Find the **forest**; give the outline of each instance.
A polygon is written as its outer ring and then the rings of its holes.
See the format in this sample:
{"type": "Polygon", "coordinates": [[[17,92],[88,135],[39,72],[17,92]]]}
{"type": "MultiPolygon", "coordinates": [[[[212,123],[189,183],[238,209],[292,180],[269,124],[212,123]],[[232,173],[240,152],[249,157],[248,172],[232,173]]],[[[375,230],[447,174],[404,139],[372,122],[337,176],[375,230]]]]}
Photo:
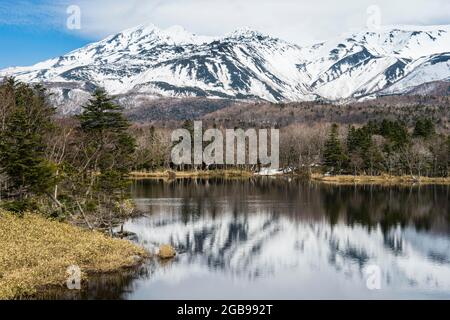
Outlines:
{"type": "Polygon", "coordinates": [[[97,90],[89,102],[77,117],[61,119],[57,117],[55,108],[49,103],[48,94],[44,88],[38,85],[32,86],[7,78],[0,87],[0,197],[1,205],[7,211],[20,213],[31,211],[44,213],[50,217],[70,220],[75,223],[94,229],[102,229],[110,232],[119,219],[132,213],[133,207],[128,200],[127,191],[128,180],[127,175],[132,165],[136,146],[135,139],[129,132],[130,123],[122,114],[121,108],[113,103],[103,90],[97,90]]]}
{"type": "MultiPolygon", "coordinates": [[[[241,165],[236,167],[174,166],[170,159],[172,145],[170,128],[149,123],[140,123],[128,121],[123,109],[103,90],[97,89],[78,115],[61,117],[51,103],[50,94],[40,85],[33,86],[6,78],[0,85],[0,204],[6,210],[19,213],[30,211],[44,212],[51,217],[71,220],[76,224],[111,232],[114,225],[133,214],[135,210],[128,196],[129,174],[134,171],[241,169],[256,172],[260,167],[241,165]]],[[[332,175],[350,174],[355,175],[408,175],[416,177],[448,177],[450,161],[450,137],[447,130],[437,130],[434,119],[418,115],[412,123],[390,117],[383,119],[369,120],[365,123],[335,123],[318,121],[307,123],[294,123],[283,126],[276,125],[280,130],[280,163],[283,168],[290,168],[292,173],[308,177],[314,172],[332,175]]],[[[192,128],[193,119],[175,122],[181,127],[192,128]]],[[[214,128],[225,129],[223,123],[213,123],[214,128]]],[[[266,128],[268,123],[261,123],[260,128],[266,128]]]]}
{"type": "MultiPolygon", "coordinates": [[[[450,137],[448,133],[438,132],[433,121],[426,117],[417,117],[413,125],[409,127],[402,119],[394,120],[386,119],[375,121],[369,121],[365,124],[344,124],[321,122],[294,124],[280,128],[280,167],[289,168],[292,173],[308,177],[314,172],[335,175],[341,175],[346,174],[375,176],[384,174],[398,176],[408,175],[412,177],[448,177],[450,161],[450,137]]],[[[157,127],[153,125],[135,124],[131,129],[132,135],[136,138],[137,144],[132,171],[147,171],[170,170],[181,171],[186,170],[237,169],[251,171],[259,171],[261,166],[244,165],[232,166],[228,165],[220,166],[173,166],[170,160],[171,146],[171,130],[167,128],[157,127]]],[[[193,121],[186,119],[180,126],[192,131],[193,121]]],[[[214,128],[225,130],[223,126],[213,124],[214,128]]]]}

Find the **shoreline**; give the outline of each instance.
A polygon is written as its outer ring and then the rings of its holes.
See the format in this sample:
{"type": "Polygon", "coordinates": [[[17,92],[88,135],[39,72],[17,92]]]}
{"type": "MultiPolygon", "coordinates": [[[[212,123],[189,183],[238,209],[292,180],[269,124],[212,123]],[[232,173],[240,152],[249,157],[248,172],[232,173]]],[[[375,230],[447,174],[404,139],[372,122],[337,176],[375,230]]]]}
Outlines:
{"type": "MultiPolygon", "coordinates": [[[[385,174],[379,176],[359,175],[332,175],[328,176],[324,174],[313,173],[310,177],[305,179],[312,181],[330,184],[386,184],[397,185],[438,184],[445,185],[450,184],[450,177],[413,177],[408,175],[398,176],[387,175],[385,174]]],[[[206,178],[236,178],[281,177],[294,177],[303,178],[305,177],[297,174],[267,175],[258,175],[251,171],[239,170],[213,170],[207,171],[203,170],[193,171],[181,171],[177,172],[169,170],[164,171],[144,172],[131,172],[129,176],[132,179],[177,179],[206,178]]]]}
{"type": "Polygon", "coordinates": [[[321,174],[314,174],[311,176],[311,180],[323,183],[331,184],[346,185],[362,184],[399,185],[445,185],[450,185],[450,177],[423,177],[401,176],[382,175],[378,176],[358,175],[342,175],[328,176],[321,174]]]}
{"type": "Polygon", "coordinates": [[[99,232],[87,230],[62,222],[53,221],[34,213],[27,213],[22,218],[5,211],[0,210],[0,245],[2,249],[0,253],[0,300],[21,299],[31,299],[44,293],[51,288],[64,288],[70,276],[67,272],[69,266],[79,266],[81,273],[81,285],[95,275],[119,272],[141,265],[149,255],[147,251],[127,240],[111,238],[99,232]]]}
{"type": "Polygon", "coordinates": [[[229,178],[249,178],[255,176],[253,172],[249,171],[231,169],[233,170],[199,170],[195,171],[191,170],[185,171],[175,171],[169,170],[148,172],[140,171],[135,171],[130,173],[129,176],[132,179],[146,179],[159,178],[172,179],[187,178],[185,179],[194,178],[216,178],[220,177],[229,178]]]}

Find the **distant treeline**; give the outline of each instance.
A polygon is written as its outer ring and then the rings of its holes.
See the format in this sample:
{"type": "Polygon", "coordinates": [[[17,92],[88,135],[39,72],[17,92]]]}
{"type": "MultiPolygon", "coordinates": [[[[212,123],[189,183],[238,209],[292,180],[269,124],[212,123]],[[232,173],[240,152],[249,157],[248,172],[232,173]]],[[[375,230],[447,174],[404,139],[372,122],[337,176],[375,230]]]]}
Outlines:
{"type": "MultiPolygon", "coordinates": [[[[437,133],[433,121],[427,118],[418,118],[413,127],[409,127],[401,120],[393,120],[371,121],[364,125],[344,125],[321,123],[291,125],[280,129],[280,163],[283,168],[290,168],[297,173],[309,175],[315,171],[332,174],[379,175],[383,174],[437,177],[448,177],[450,162],[450,135],[442,133],[437,133]]],[[[230,168],[235,168],[247,170],[259,170],[258,166],[245,165],[233,166],[174,166],[170,161],[171,143],[170,138],[171,130],[147,125],[133,125],[132,131],[137,140],[138,144],[134,160],[133,170],[151,171],[169,169],[180,170],[230,168]]],[[[192,121],[186,121],[181,127],[192,128],[192,121]]]]}
{"type": "Polygon", "coordinates": [[[350,126],[341,141],[338,132],[338,126],[333,124],[328,138],[325,142],[322,158],[322,163],[331,173],[345,173],[378,175],[384,173],[392,175],[412,175],[434,177],[447,177],[449,173],[450,157],[450,136],[436,133],[434,123],[428,119],[418,119],[413,129],[409,130],[402,120],[393,121],[385,120],[378,122],[371,122],[361,127],[357,128],[350,126]]]}
{"type": "Polygon", "coordinates": [[[251,102],[223,100],[200,98],[187,98],[183,99],[167,98],[141,101],[138,105],[129,106],[125,109],[127,116],[133,121],[141,123],[152,123],[157,127],[178,127],[186,120],[201,120],[210,127],[215,126],[230,128],[276,127],[281,128],[295,124],[328,123],[338,123],[345,126],[350,124],[363,125],[370,121],[381,121],[385,119],[393,121],[400,119],[410,128],[414,126],[418,118],[426,118],[432,120],[436,127],[437,132],[447,132],[450,128],[449,110],[450,106],[450,96],[387,96],[361,102],[351,102],[338,105],[319,101],[286,103],[274,103],[261,101],[251,102]]]}

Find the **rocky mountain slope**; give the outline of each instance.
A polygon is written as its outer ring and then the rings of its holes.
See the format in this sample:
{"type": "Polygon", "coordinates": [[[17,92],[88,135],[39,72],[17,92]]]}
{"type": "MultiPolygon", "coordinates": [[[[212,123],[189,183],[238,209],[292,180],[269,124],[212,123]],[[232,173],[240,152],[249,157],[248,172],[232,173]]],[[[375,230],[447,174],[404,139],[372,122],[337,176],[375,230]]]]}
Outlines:
{"type": "Polygon", "coordinates": [[[141,106],[149,99],[161,97],[206,97],[250,100],[259,99],[275,102],[310,101],[318,100],[343,101],[385,95],[409,93],[429,82],[450,81],[450,25],[429,27],[407,26],[385,27],[378,30],[344,34],[331,40],[306,47],[302,47],[249,29],[241,29],[222,37],[208,37],[195,35],[177,26],[162,31],[152,25],[143,25],[122,32],[57,58],[42,62],[30,67],[14,67],[0,71],[0,77],[13,76],[22,81],[44,83],[55,93],[54,98],[63,113],[75,113],[96,86],[101,86],[127,103],[128,107],[141,106]]]}

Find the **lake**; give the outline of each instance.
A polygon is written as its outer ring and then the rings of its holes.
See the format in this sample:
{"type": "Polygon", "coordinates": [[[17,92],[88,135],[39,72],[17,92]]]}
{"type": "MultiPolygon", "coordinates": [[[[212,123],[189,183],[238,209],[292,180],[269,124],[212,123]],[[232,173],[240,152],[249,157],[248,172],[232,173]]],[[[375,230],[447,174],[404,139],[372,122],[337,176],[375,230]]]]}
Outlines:
{"type": "Polygon", "coordinates": [[[137,180],[132,185],[132,194],[144,216],[128,221],[123,229],[137,234],[139,243],[155,253],[160,244],[172,244],[179,253],[175,259],[167,261],[152,258],[143,266],[121,275],[102,276],[92,282],[82,298],[143,299],[450,299],[450,223],[449,186],[379,186],[375,185],[353,186],[338,186],[309,182],[288,178],[256,178],[252,179],[184,179],[170,181],[156,180],[137,180]]]}

